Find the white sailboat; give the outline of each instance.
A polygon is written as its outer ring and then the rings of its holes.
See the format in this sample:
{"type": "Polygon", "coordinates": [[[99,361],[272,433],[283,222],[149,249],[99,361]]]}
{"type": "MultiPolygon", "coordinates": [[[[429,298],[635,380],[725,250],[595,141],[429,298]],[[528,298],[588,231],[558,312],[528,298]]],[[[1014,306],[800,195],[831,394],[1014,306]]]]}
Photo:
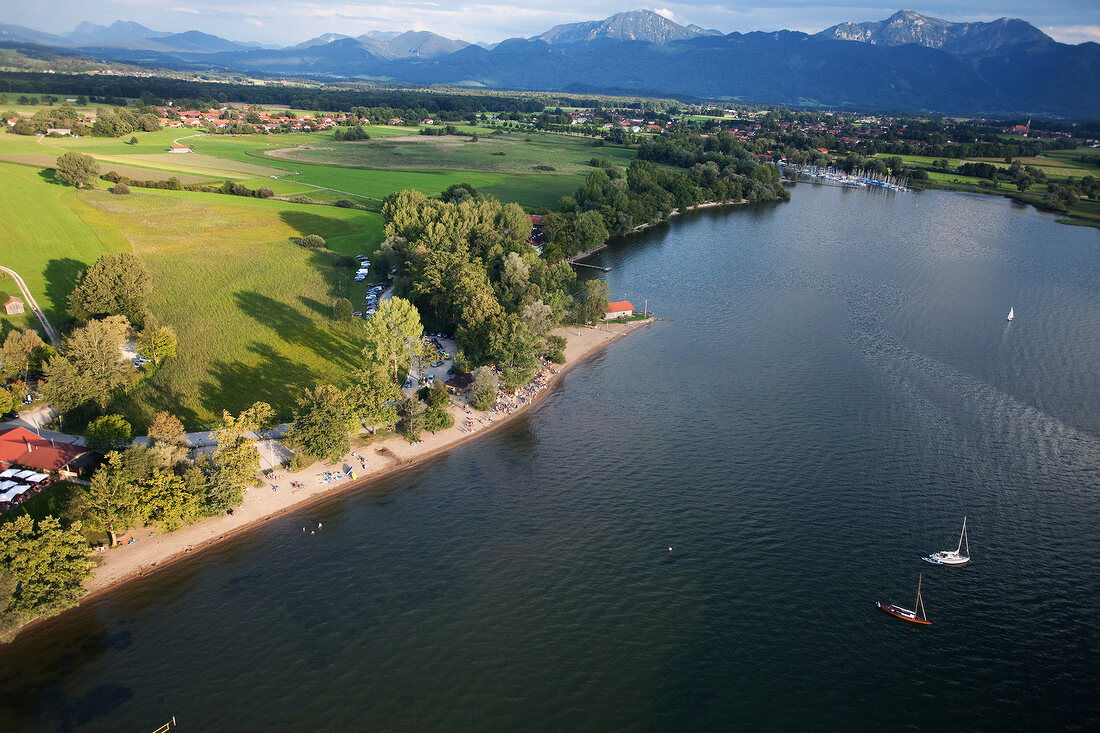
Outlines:
{"type": "Polygon", "coordinates": [[[1007,321],[1012,321],[1014,317],[1014,309],[1010,306],[1010,310],[1007,316],[1007,321]]]}
{"type": "Polygon", "coordinates": [[[958,548],[954,551],[947,550],[934,553],[923,558],[926,561],[933,564],[961,565],[967,563],[970,559],[967,534],[966,531],[966,518],[964,517],[958,548]],[[965,553],[963,550],[965,543],[965,553]]]}

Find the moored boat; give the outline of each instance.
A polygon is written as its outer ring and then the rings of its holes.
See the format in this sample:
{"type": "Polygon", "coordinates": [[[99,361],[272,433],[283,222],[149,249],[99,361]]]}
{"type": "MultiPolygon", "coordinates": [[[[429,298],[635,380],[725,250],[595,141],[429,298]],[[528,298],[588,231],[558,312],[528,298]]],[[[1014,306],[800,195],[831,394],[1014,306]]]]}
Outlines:
{"type": "Polygon", "coordinates": [[[918,581],[918,585],[916,602],[913,610],[906,609],[902,607],[892,604],[885,604],[880,602],[876,602],[876,606],[881,610],[903,620],[923,625],[931,625],[924,608],[921,594],[922,574],[918,581]]]}
{"type": "Polygon", "coordinates": [[[922,558],[927,562],[939,565],[960,565],[969,562],[970,558],[967,533],[966,530],[966,517],[964,517],[962,529],[957,549],[953,551],[948,550],[937,552],[922,558]],[[965,552],[963,549],[965,543],[965,552]]]}

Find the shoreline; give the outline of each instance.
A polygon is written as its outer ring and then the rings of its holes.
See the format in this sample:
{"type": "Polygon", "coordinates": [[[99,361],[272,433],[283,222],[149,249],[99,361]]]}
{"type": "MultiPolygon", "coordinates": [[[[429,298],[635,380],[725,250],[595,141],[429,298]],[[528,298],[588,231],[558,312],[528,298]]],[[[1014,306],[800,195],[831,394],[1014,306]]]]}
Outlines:
{"type": "MultiPolygon", "coordinates": [[[[138,542],[118,546],[105,551],[93,577],[85,583],[86,592],[73,608],[104,598],[112,591],[135,580],[145,577],[234,538],[240,537],[274,519],[316,506],[409,469],[492,432],[543,403],[545,395],[570,370],[621,338],[657,320],[652,318],[627,324],[604,322],[598,327],[581,326],[561,327],[551,332],[566,337],[565,362],[548,375],[545,392],[506,414],[473,411],[469,413],[452,403],[449,409],[456,418],[454,426],[435,434],[427,433],[418,444],[409,444],[401,436],[393,435],[377,444],[368,442],[335,464],[317,463],[298,473],[283,472],[275,483],[265,478],[263,487],[246,489],[244,501],[232,514],[209,517],[170,533],[164,533],[145,527],[120,534],[120,538],[135,538],[138,542]],[[343,473],[344,469],[359,463],[357,452],[368,458],[366,472],[358,478],[324,482],[326,472],[343,473]],[[468,433],[461,428],[467,415],[474,420],[468,433]],[[302,489],[291,490],[291,481],[302,482],[302,489]]],[[[68,613],[68,609],[55,616],[32,619],[15,631],[6,641],[68,613]]]]}
{"type": "Polygon", "coordinates": [[[687,207],[682,211],[674,208],[667,217],[655,223],[644,223],[637,226],[630,232],[622,235],[610,237],[603,245],[590,250],[583,251],[565,259],[565,261],[571,264],[588,257],[608,247],[612,240],[625,238],[641,232],[658,225],[667,223],[677,216],[703,209],[727,206],[738,206],[750,203],[746,198],[739,201],[710,201],[687,207]]]}

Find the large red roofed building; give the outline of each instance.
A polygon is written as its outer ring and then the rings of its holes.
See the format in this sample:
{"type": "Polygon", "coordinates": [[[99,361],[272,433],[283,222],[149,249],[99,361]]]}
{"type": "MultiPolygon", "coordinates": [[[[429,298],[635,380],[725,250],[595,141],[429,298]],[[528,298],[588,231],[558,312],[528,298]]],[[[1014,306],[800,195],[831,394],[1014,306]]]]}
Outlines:
{"type": "Polygon", "coordinates": [[[634,315],[634,306],[628,301],[618,301],[616,302],[610,302],[605,310],[604,320],[611,320],[630,317],[634,315]]]}
{"type": "Polygon", "coordinates": [[[58,472],[64,475],[75,475],[77,468],[91,459],[91,452],[85,446],[61,442],[42,437],[23,427],[16,427],[0,432],[0,464],[5,468],[15,465],[47,472],[58,472]]]}

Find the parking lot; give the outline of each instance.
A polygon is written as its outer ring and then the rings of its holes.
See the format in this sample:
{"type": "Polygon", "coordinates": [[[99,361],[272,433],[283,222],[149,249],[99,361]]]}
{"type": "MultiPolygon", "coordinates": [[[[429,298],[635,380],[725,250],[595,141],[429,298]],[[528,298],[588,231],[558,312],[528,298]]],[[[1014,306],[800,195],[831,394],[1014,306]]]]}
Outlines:
{"type": "Polygon", "coordinates": [[[428,347],[432,350],[424,361],[422,373],[418,372],[415,363],[404,386],[406,393],[411,394],[422,386],[430,386],[433,381],[438,380],[445,382],[453,376],[449,372],[453,366],[453,358],[456,346],[454,339],[443,335],[426,333],[424,338],[428,347]]]}

